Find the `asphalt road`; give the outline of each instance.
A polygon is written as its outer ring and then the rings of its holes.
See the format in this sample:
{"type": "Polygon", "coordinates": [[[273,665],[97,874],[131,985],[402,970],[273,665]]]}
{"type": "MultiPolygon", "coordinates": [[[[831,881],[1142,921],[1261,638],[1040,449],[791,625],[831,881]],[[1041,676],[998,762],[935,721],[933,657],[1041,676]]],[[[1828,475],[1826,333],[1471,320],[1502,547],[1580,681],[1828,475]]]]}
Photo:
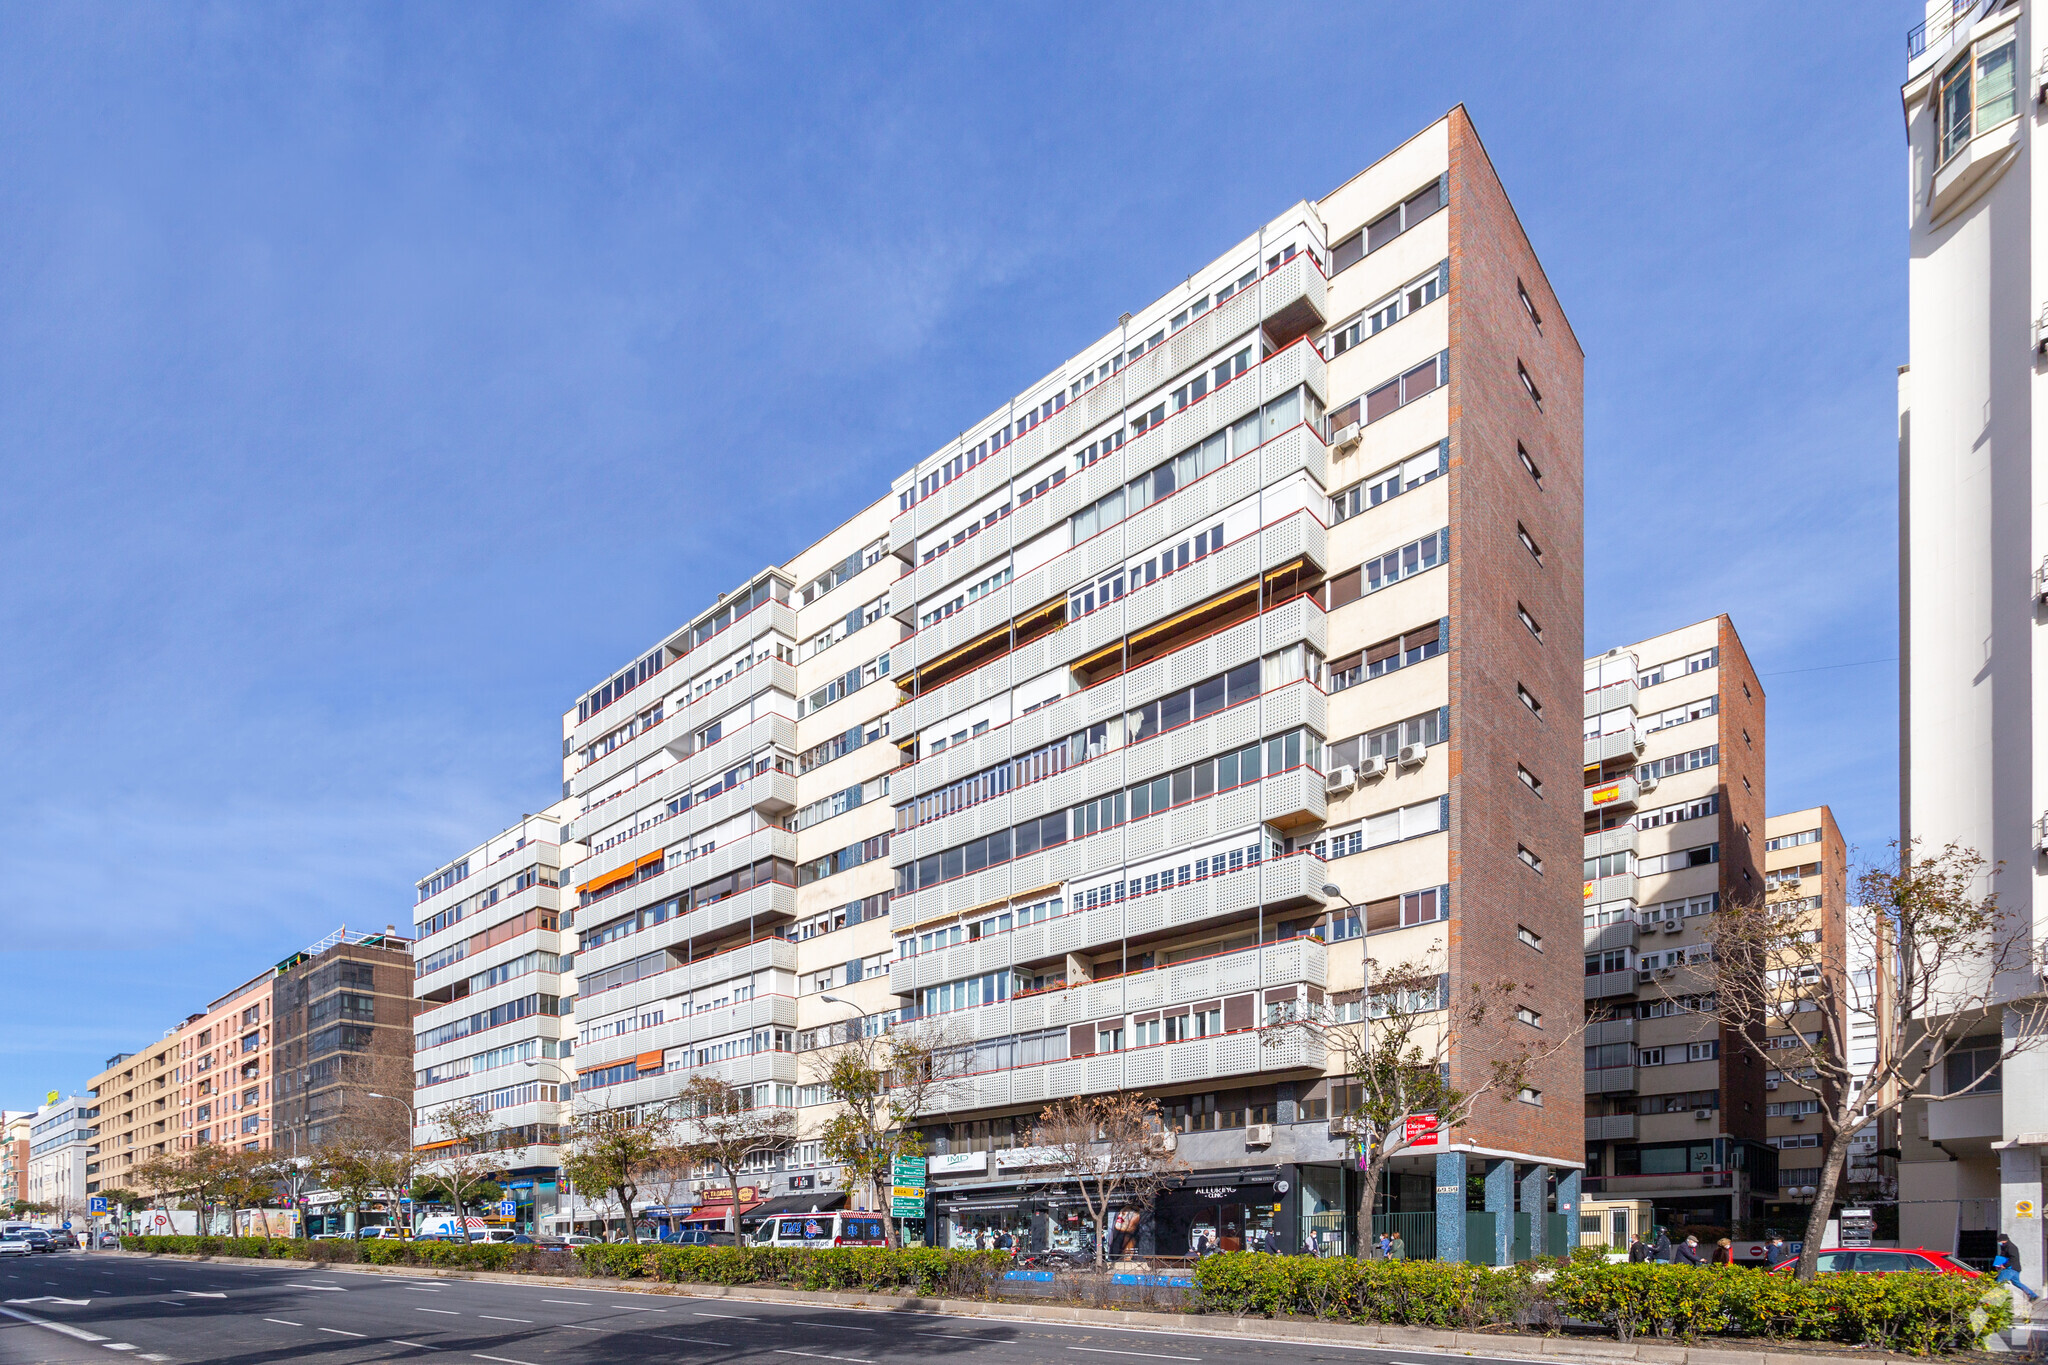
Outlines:
{"type": "Polygon", "coordinates": [[[555,1362],[676,1362],[680,1365],[810,1365],[938,1365],[967,1360],[1003,1365],[1057,1361],[1073,1365],[1273,1365],[1326,1361],[1357,1365],[1427,1365],[1433,1357],[1410,1349],[1348,1348],[1146,1331],[635,1293],[617,1290],[416,1278],[351,1271],[217,1265],[74,1252],[0,1261],[0,1365],[108,1363],[108,1352],[166,1365],[216,1361],[225,1365],[351,1365],[369,1361],[436,1360],[449,1365],[551,1365],[555,1362]]]}

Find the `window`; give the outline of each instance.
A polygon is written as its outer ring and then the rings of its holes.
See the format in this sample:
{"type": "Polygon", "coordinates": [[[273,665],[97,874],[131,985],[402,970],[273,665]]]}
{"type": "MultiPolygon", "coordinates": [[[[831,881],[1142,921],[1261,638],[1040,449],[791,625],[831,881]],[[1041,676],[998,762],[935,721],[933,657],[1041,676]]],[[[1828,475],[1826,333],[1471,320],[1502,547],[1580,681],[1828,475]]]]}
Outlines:
{"type": "Polygon", "coordinates": [[[1584,960],[1584,974],[1588,977],[1631,970],[1630,951],[1624,947],[1597,953],[1586,954],[1584,960]]]}
{"type": "MultiPolygon", "coordinates": [[[[1369,308],[1357,318],[1329,335],[1329,343],[1324,353],[1326,358],[1334,358],[1442,296],[1447,291],[1449,267],[1447,260],[1369,308]]],[[[1359,419],[1354,412],[1340,421],[1333,418],[1333,425],[1340,426],[1359,419]]]]}
{"type": "Polygon", "coordinates": [[[1448,708],[1438,708],[1382,728],[1326,746],[1330,770],[1344,766],[1358,766],[1362,759],[1378,757],[1393,761],[1403,746],[1413,745],[1431,746],[1443,742],[1448,732],[1448,708]]]}
{"type": "Polygon", "coordinates": [[[2015,116],[2017,111],[2016,62],[2016,41],[2008,38],[1997,46],[1979,48],[1976,59],[1976,130],[1983,131],[2015,116]]]}
{"type": "Polygon", "coordinates": [[[1775,851],[1820,842],[1823,832],[1817,828],[1791,834],[1783,835],[1768,839],[1765,845],[1766,851],[1775,851]]]}
{"type": "Polygon", "coordinates": [[[1520,781],[1530,790],[1540,796],[1544,793],[1543,783],[1529,769],[1517,763],[1517,775],[1520,781]]]}
{"type": "Polygon", "coordinates": [[[1542,473],[1524,447],[1518,441],[1517,446],[1517,454],[1521,464],[1540,489],[1542,485],[1542,473]]]}
{"type": "Polygon", "coordinates": [[[2000,1064],[2001,1040],[1996,1037],[1977,1037],[1961,1040],[1944,1060],[1943,1093],[1952,1095],[1967,1091],[1972,1094],[1993,1093],[2003,1090],[2000,1064]]]}
{"type": "Polygon", "coordinates": [[[1518,618],[1531,635],[1539,641],[1543,638],[1542,628],[1524,605],[1517,603],[1517,614],[1518,618]]]}
{"type": "Polygon", "coordinates": [[[1439,211],[1447,202],[1447,174],[1415,193],[1333,248],[1333,274],[1339,273],[1439,211]]]}
{"type": "Polygon", "coordinates": [[[1449,353],[1445,351],[1391,379],[1368,392],[1363,399],[1363,422],[1371,424],[1448,383],[1449,353]]]}
{"type": "Polygon", "coordinates": [[[1966,146],[1971,136],[2017,114],[2016,43],[2009,36],[2005,41],[1979,48],[1974,55],[1966,54],[1941,75],[1937,94],[1938,162],[1945,163],[1966,146]]]}
{"type": "Polygon", "coordinates": [[[1518,278],[1516,283],[1518,295],[1527,315],[1540,334],[1542,319],[1522,281],[1518,278]]]}
{"type": "MultiPolygon", "coordinates": [[[[1438,477],[1448,469],[1448,439],[1370,477],[1331,498],[1331,525],[1338,524],[1400,494],[1410,491],[1438,477]]],[[[1352,411],[1355,420],[1355,403],[1330,414],[1333,426],[1342,425],[1345,411],[1352,411]]]]}
{"type": "Polygon", "coordinates": [[[1686,1061],[1716,1060],[1719,1056],[1717,1039],[1701,1042],[1694,1042],[1686,1044],[1686,1061]]]}
{"type": "Polygon", "coordinates": [[[1518,538],[1524,547],[1540,565],[1543,561],[1543,553],[1525,526],[1518,522],[1517,527],[1518,538]]]}
{"type": "Polygon", "coordinates": [[[1518,1021],[1533,1027],[1542,1027],[1542,1015],[1526,1006],[1517,1007],[1516,1014],[1518,1021]]]}
{"type": "Polygon", "coordinates": [[[1541,1107],[1542,1103],[1542,1092],[1532,1087],[1524,1086],[1518,1091],[1517,1096],[1518,1101],[1523,1103],[1541,1107]]]}
{"type": "Polygon", "coordinates": [[[1536,854],[1525,846],[1518,844],[1517,857],[1527,866],[1540,874],[1543,869],[1543,862],[1536,854]]]}
{"type": "Polygon", "coordinates": [[[1534,383],[1525,366],[1518,359],[1517,366],[1518,376],[1524,388],[1540,410],[1543,401],[1540,391],[1534,383]]]}
{"type": "Polygon", "coordinates": [[[1543,708],[1541,703],[1524,685],[1517,683],[1517,694],[1520,701],[1534,714],[1540,717],[1543,708]]]}
{"type": "Polygon", "coordinates": [[[1330,664],[1328,691],[1336,693],[1362,682],[1438,656],[1443,652],[1448,626],[1448,619],[1441,619],[1371,646],[1366,650],[1330,664]]]}
{"type": "Polygon", "coordinates": [[[1517,925],[1517,940],[1532,948],[1542,951],[1542,936],[1524,926],[1517,925]]]}

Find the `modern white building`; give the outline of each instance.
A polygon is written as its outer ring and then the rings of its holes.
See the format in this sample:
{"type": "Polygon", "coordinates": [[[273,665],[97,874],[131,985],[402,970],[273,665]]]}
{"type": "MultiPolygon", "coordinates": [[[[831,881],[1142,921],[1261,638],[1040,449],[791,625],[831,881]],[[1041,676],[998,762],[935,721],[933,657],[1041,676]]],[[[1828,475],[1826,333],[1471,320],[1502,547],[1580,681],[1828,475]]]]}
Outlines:
{"type": "MultiPolygon", "coordinates": [[[[1230,1244],[1330,1245],[1358,1237],[1359,1192],[1341,1119],[1351,1104],[1318,1045],[1277,1026],[1304,1008],[1363,1011],[1361,959],[1440,961],[1443,1000],[1506,972],[1533,992],[1511,1030],[1575,1027],[1583,1009],[1572,869],[1592,797],[1573,803],[1582,636],[1581,353],[1465,112],[1459,108],[1319,200],[1298,202],[1143,304],[901,475],[884,495],[788,562],[751,574],[700,615],[651,637],[563,716],[566,839],[591,850],[575,875],[577,1104],[624,1108],[661,1101],[705,1071],[756,1088],[757,1103],[794,1106],[808,1135],[830,1111],[818,1063],[844,1029],[919,1022],[961,1048],[961,1079],[927,1123],[933,1158],[926,1238],[956,1245],[1000,1225],[1039,1245],[1089,1236],[1075,1193],[1029,1165],[1029,1124],[1055,1097],[1135,1088],[1158,1100],[1191,1172],[1136,1234],[1139,1251],[1184,1252],[1199,1228],[1230,1244]]],[[[1491,1215],[1501,1257],[1522,1214],[1540,1251],[1574,1217],[1583,1146],[1581,1056],[1553,1053],[1528,1086],[1401,1158],[1382,1208],[1423,1220],[1444,1255],[1463,1255],[1469,1200],[1491,1215]]],[[[758,1174],[760,1203],[844,1197],[808,1139],[758,1174]]]]}
{"type": "MultiPolygon", "coordinates": [[[[2033,211],[2048,193],[2048,172],[2034,167],[2031,149],[2045,56],[2028,5],[2010,0],[1930,0],[1925,21],[1908,36],[1908,76],[1902,90],[1908,166],[1910,363],[1901,368],[1898,399],[1901,526],[1901,830],[1927,853],[1952,842],[1975,849],[1992,864],[2001,907],[2040,939],[2043,815],[2048,812],[2048,727],[2038,722],[2048,674],[2048,513],[2042,499],[2047,411],[2034,413],[2034,396],[2048,384],[2048,241],[2033,243],[2033,211]]],[[[1990,1088],[1956,1101],[1915,1102],[1903,1116],[1899,1178],[1901,1242],[1983,1256],[2000,1228],[2017,1238],[2028,1268],[2042,1265],[2040,1150],[2048,1140],[2048,1052],[2017,1059],[1990,1088]]],[[[2011,999],[2039,992],[2040,979],[2024,972],[2001,984],[2011,999]]],[[[2002,1019],[1983,1019],[1984,1050],[1995,1056],[2002,1019]]]]}
{"type": "Polygon", "coordinates": [[[515,1223],[530,1232],[558,1210],[560,1149],[570,1117],[572,1081],[573,940],[563,911],[567,871],[583,858],[585,848],[562,834],[563,805],[527,816],[419,880],[415,910],[414,995],[420,1010],[414,1021],[414,1144],[428,1152],[448,1140],[440,1119],[451,1105],[480,1100],[499,1124],[494,1140],[504,1153],[507,1197],[518,1205],[515,1223]]]}
{"type": "Polygon", "coordinates": [[[85,1213],[89,1196],[98,1190],[96,1159],[95,1124],[99,1112],[96,1100],[90,1096],[75,1095],[52,1100],[37,1110],[29,1131],[30,1144],[25,1197],[31,1202],[67,1215],[85,1213]]]}

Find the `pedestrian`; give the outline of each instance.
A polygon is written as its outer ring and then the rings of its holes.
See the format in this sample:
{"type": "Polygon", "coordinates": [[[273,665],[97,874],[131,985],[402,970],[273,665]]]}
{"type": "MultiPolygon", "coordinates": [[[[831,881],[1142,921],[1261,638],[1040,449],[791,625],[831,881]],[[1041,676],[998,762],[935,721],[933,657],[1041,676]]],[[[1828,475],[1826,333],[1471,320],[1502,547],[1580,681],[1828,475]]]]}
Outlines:
{"type": "Polygon", "coordinates": [[[1734,1266],[1735,1260],[1732,1243],[1729,1238],[1723,1237],[1716,1242],[1711,1258],[1712,1264],[1734,1266]]]}
{"type": "Polygon", "coordinates": [[[1628,1262],[1633,1263],[1641,1263],[1650,1260],[1652,1255],[1652,1248],[1643,1238],[1639,1231],[1632,1234],[1628,1250],[1628,1262]]]}
{"type": "Polygon", "coordinates": [[[1764,1261],[1766,1268],[1773,1268],[1790,1258],[1791,1254],[1787,1245],[1781,1235],[1773,1231],[1767,1238],[1764,1261]]]}
{"type": "Polygon", "coordinates": [[[1383,1232],[1377,1240],[1376,1249],[1379,1259],[1388,1259],[1391,1254],[1391,1235],[1383,1232]]]}
{"type": "Polygon", "coordinates": [[[1992,1264],[1996,1272],[1995,1283],[2013,1285],[2026,1294],[2030,1300],[2039,1299],[2038,1292],[2026,1284],[2020,1277],[2023,1266],[2019,1249],[2009,1236],[2001,1235],[1992,1264]]]}
{"type": "Polygon", "coordinates": [[[1652,1249],[1652,1260],[1662,1263],[1672,1263],[1675,1258],[1675,1251],[1666,1229],[1659,1227],[1657,1231],[1656,1240],[1652,1249]]]}
{"type": "Polygon", "coordinates": [[[1388,1258],[1395,1261],[1405,1261],[1405,1247],[1402,1236],[1398,1230],[1391,1233],[1388,1258]]]}
{"type": "Polygon", "coordinates": [[[977,1251],[987,1250],[987,1234],[985,1228],[977,1228],[975,1236],[975,1247],[977,1251]]]}
{"type": "Polygon", "coordinates": [[[1676,1263],[1698,1265],[1706,1263],[1696,1235],[1688,1235],[1683,1244],[1678,1247],[1675,1254],[1676,1263]]]}

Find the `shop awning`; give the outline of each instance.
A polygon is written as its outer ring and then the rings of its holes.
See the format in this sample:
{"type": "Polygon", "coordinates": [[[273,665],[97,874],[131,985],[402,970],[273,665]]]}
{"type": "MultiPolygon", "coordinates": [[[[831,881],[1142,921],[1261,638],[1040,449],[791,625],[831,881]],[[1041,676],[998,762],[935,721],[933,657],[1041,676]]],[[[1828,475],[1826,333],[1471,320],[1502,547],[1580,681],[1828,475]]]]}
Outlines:
{"type": "Polygon", "coordinates": [[[754,1206],[741,1216],[746,1219],[755,1219],[778,1215],[833,1211],[846,1205],[847,1196],[844,1191],[819,1191],[815,1192],[801,1192],[768,1200],[754,1206]]]}

